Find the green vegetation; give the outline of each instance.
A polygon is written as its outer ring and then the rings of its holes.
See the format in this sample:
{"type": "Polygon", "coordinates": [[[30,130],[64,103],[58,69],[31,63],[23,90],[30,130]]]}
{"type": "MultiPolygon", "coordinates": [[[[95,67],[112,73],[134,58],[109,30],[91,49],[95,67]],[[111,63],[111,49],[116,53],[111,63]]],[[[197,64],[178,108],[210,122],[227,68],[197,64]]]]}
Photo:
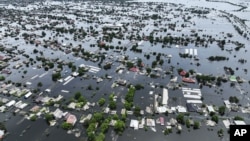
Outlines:
{"type": "Polygon", "coordinates": [[[109,124],[111,120],[111,118],[109,117],[105,118],[104,116],[105,116],[104,114],[100,112],[95,112],[97,113],[94,113],[92,118],[88,121],[85,122],[85,126],[87,129],[86,128],[88,140],[91,141],[104,141],[105,139],[105,134],[108,130],[109,128],[109,124]]]}
{"type": "Polygon", "coordinates": [[[43,85],[42,82],[38,82],[37,86],[40,87],[44,86],[43,85]]]}
{"type": "Polygon", "coordinates": [[[164,135],[168,135],[168,134],[172,133],[172,129],[165,129],[164,131],[164,135]]]}
{"type": "Polygon", "coordinates": [[[211,56],[207,59],[210,61],[219,61],[228,60],[230,59],[223,56],[211,56]]]}
{"type": "Polygon", "coordinates": [[[37,116],[35,115],[34,115],[30,117],[31,122],[32,121],[36,121],[37,120],[37,116]]]}
{"type": "Polygon", "coordinates": [[[211,119],[213,121],[217,123],[218,123],[219,119],[220,118],[216,115],[213,115],[211,119]]]}
{"type": "Polygon", "coordinates": [[[0,81],[4,81],[5,79],[5,77],[4,76],[0,76],[0,81]]]}
{"type": "Polygon", "coordinates": [[[144,89],[144,86],[141,84],[136,84],[135,87],[136,90],[144,89]]]}
{"type": "Polygon", "coordinates": [[[79,66],[78,70],[79,76],[81,76],[85,74],[85,72],[86,72],[88,71],[83,68],[80,68],[79,66]]]}
{"type": "Polygon", "coordinates": [[[241,116],[236,116],[235,115],[234,120],[239,120],[244,121],[244,118],[240,117],[241,116]]]}
{"type": "Polygon", "coordinates": [[[125,102],[124,106],[126,109],[127,110],[131,110],[131,109],[133,105],[133,100],[134,102],[133,98],[134,100],[135,88],[132,86],[131,85],[125,97],[125,102]]]}
{"type": "Polygon", "coordinates": [[[116,102],[114,100],[114,95],[115,97],[114,93],[111,93],[109,96],[109,107],[111,110],[115,110],[116,108],[116,102]]]}
{"type": "Polygon", "coordinates": [[[200,123],[197,121],[195,121],[194,124],[193,129],[199,129],[200,127],[200,123]]]}
{"type": "Polygon", "coordinates": [[[184,114],[180,113],[181,114],[178,114],[176,118],[177,122],[184,125],[185,123],[184,114]]]}
{"type": "Polygon", "coordinates": [[[216,80],[216,77],[208,75],[196,75],[196,78],[199,83],[201,82],[204,83],[214,81],[216,80]]]}
{"type": "Polygon", "coordinates": [[[146,68],[147,75],[148,74],[152,73],[151,72],[151,68],[146,68]]]}
{"type": "Polygon", "coordinates": [[[112,64],[110,63],[105,64],[103,67],[105,70],[111,69],[112,64]]]}
{"type": "Polygon", "coordinates": [[[183,53],[179,53],[179,56],[182,58],[192,58],[192,56],[188,54],[183,53]]]}
{"type": "Polygon", "coordinates": [[[103,106],[104,105],[106,100],[104,98],[100,98],[98,102],[99,106],[103,106]]]}
{"type": "Polygon", "coordinates": [[[69,130],[73,128],[73,125],[69,123],[65,122],[64,121],[61,125],[61,127],[65,130],[69,130]]]}
{"type": "Polygon", "coordinates": [[[48,124],[51,120],[54,120],[54,116],[52,114],[46,113],[45,115],[45,119],[48,124]]]}
{"type": "Polygon", "coordinates": [[[109,102],[109,107],[111,110],[115,110],[116,108],[116,102],[112,100],[112,101],[109,102]]]}
{"type": "Polygon", "coordinates": [[[117,120],[116,124],[114,126],[114,130],[118,133],[122,133],[123,132],[125,128],[125,124],[124,121],[120,120],[117,120]]]}
{"type": "Polygon", "coordinates": [[[127,62],[126,65],[129,70],[130,68],[134,67],[134,64],[131,62],[127,62]]]}
{"type": "Polygon", "coordinates": [[[100,127],[102,133],[106,133],[108,131],[109,127],[109,122],[111,122],[107,119],[103,122],[102,123],[100,127]]]}
{"type": "Polygon", "coordinates": [[[103,133],[99,133],[95,138],[95,141],[104,141],[105,139],[105,135],[103,133]]]}
{"type": "Polygon", "coordinates": [[[87,103],[87,100],[84,98],[86,97],[82,97],[84,96],[80,93],[82,92],[76,92],[74,96],[74,101],[75,99],[77,103],[78,101],[79,105],[80,103],[82,107],[83,106],[87,103]]]}
{"type": "Polygon", "coordinates": [[[190,128],[191,124],[189,118],[188,120],[187,118],[185,123],[187,128],[190,128]]]}
{"type": "Polygon", "coordinates": [[[56,81],[61,78],[61,73],[59,72],[55,73],[53,73],[52,76],[52,80],[55,81],[56,81]]]}
{"type": "Polygon", "coordinates": [[[219,109],[219,113],[220,115],[224,115],[225,113],[226,107],[224,106],[220,106],[219,109]]]}
{"type": "Polygon", "coordinates": [[[235,51],[239,51],[241,48],[245,48],[244,44],[239,44],[236,48],[235,46],[235,51]]]}
{"type": "Polygon", "coordinates": [[[233,103],[238,103],[239,101],[239,99],[235,96],[230,96],[229,99],[230,102],[233,103]]]}
{"type": "Polygon", "coordinates": [[[101,121],[105,118],[104,117],[103,113],[97,112],[95,114],[94,112],[93,118],[97,121],[101,121]]]}
{"type": "Polygon", "coordinates": [[[224,132],[223,129],[221,129],[217,131],[217,133],[219,137],[223,137],[224,136],[224,132]]]}
{"type": "Polygon", "coordinates": [[[136,117],[141,116],[140,112],[141,108],[137,106],[135,106],[134,110],[134,114],[136,117]]]}

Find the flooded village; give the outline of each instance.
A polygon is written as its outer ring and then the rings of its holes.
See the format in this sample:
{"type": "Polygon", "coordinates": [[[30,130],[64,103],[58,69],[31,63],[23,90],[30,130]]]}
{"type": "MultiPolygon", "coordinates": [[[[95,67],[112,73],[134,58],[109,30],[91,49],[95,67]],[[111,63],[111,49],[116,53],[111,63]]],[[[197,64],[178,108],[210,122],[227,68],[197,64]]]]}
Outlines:
{"type": "Polygon", "coordinates": [[[21,3],[15,2],[1,1],[0,8],[0,73],[0,140],[11,141],[52,141],[57,140],[70,141],[114,141],[141,140],[198,141],[202,140],[207,141],[229,141],[229,125],[250,125],[250,101],[249,96],[250,76],[248,72],[249,65],[250,25],[249,17],[250,13],[249,1],[241,1],[231,0],[227,1],[199,0],[190,1],[186,0],[177,1],[171,0],[167,2],[154,0],[122,1],[48,1],[27,2],[21,3]]]}

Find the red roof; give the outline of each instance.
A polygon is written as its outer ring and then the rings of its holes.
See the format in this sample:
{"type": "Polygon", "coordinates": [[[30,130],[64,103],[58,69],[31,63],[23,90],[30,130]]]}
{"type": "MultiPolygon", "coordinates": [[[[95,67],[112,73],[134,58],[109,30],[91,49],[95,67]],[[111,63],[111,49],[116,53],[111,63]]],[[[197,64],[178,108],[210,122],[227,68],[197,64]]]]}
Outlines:
{"type": "Polygon", "coordinates": [[[136,67],[133,67],[129,69],[130,71],[134,72],[138,72],[140,70],[136,67]]]}
{"type": "Polygon", "coordinates": [[[0,54],[0,60],[3,61],[7,59],[7,57],[5,56],[1,56],[0,54]]]}
{"type": "Polygon", "coordinates": [[[162,117],[160,117],[160,121],[161,125],[164,125],[164,118],[162,117]]]}
{"type": "Polygon", "coordinates": [[[184,82],[191,83],[195,83],[196,81],[195,80],[191,78],[187,78],[183,77],[182,80],[184,82]]]}
{"type": "Polygon", "coordinates": [[[76,123],[77,119],[75,115],[70,114],[70,116],[69,114],[66,120],[67,123],[69,123],[73,125],[76,123]]]}
{"type": "Polygon", "coordinates": [[[105,42],[102,41],[98,44],[101,46],[105,46],[106,45],[105,42]]]}

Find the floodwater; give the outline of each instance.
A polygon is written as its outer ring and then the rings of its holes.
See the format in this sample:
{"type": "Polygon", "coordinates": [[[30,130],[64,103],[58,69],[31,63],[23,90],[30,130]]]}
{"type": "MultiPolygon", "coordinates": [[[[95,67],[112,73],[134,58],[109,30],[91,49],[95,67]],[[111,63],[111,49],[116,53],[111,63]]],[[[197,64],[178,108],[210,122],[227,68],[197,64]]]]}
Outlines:
{"type": "MultiPolygon", "coordinates": [[[[234,40],[238,40],[246,44],[245,48],[230,53],[226,50],[222,51],[215,43],[210,44],[206,47],[200,46],[198,47],[191,43],[186,47],[181,46],[177,49],[175,45],[171,45],[170,48],[162,48],[162,44],[158,43],[152,46],[151,42],[144,41],[139,48],[143,49],[143,53],[136,53],[128,51],[121,53],[129,56],[130,59],[137,57],[150,66],[152,62],[156,58],[151,54],[149,61],[143,56],[152,52],[168,54],[172,54],[171,63],[168,64],[168,58],[162,57],[164,63],[161,69],[166,70],[173,66],[175,67],[174,70],[181,68],[188,70],[193,69],[197,72],[205,74],[212,74],[216,76],[224,74],[224,66],[231,66],[234,70],[238,67],[239,71],[235,71],[235,75],[243,78],[248,81],[250,79],[249,74],[244,72],[243,69],[250,68],[250,63],[239,64],[237,60],[243,58],[250,61],[248,46],[249,42],[238,35],[231,24],[225,19],[217,17],[217,11],[213,11],[207,16],[211,19],[206,19],[198,17],[192,18],[197,25],[189,28],[204,29],[203,33],[210,35],[216,36],[221,39],[225,36],[223,34],[215,35],[224,31],[233,33],[234,40]],[[184,53],[188,48],[197,49],[198,53],[200,66],[195,65],[197,62],[193,59],[185,59],[179,57],[179,53],[184,53]],[[228,57],[229,61],[213,62],[209,62],[207,58],[211,56],[221,55],[228,57]],[[211,21],[212,17],[216,20],[211,21]]],[[[161,93],[161,88],[154,89],[148,84],[152,82],[156,85],[161,86],[166,86],[170,79],[170,75],[165,75],[161,71],[162,77],[154,79],[136,73],[125,71],[121,74],[117,74],[114,69],[120,64],[115,61],[110,70],[102,70],[96,73],[87,72],[91,76],[103,77],[107,74],[113,76],[112,80],[104,79],[103,82],[98,83],[91,77],[87,79],[77,77],[66,85],[59,82],[52,82],[51,78],[52,70],[50,70],[46,73],[43,69],[39,69],[35,66],[41,62],[37,62],[34,66],[24,67],[18,70],[13,70],[12,74],[5,78],[14,82],[33,82],[26,88],[36,88],[38,82],[42,82],[41,92],[49,87],[52,91],[47,95],[52,96],[63,95],[66,100],[71,98],[75,92],[80,91],[89,102],[96,102],[102,97],[108,99],[109,94],[113,92],[118,96],[117,108],[118,114],[122,107],[121,100],[125,95],[128,90],[124,87],[111,88],[112,83],[118,78],[125,79],[132,84],[143,84],[145,88],[136,92],[134,100],[136,104],[144,109],[148,105],[153,103],[152,95],[151,97],[148,92],[152,90],[156,93],[161,93]],[[86,90],[90,84],[94,90],[86,90]],[[66,90],[71,93],[62,93],[61,90],[66,90]],[[25,69],[29,72],[26,74],[22,73],[25,69]],[[37,74],[38,78],[30,79],[37,74]],[[97,86],[99,90],[96,90],[97,86]]],[[[82,141],[86,140],[86,132],[82,125],[78,124],[75,126],[81,130],[81,135],[78,139],[72,134],[67,134],[67,131],[61,129],[60,124],[62,120],[57,121],[56,127],[49,127],[44,119],[40,118],[34,122],[26,120],[19,114],[12,116],[13,108],[6,113],[1,113],[1,121],[7,120],[5,123],[10,134],[3,140],[8,141],[53,141],[57,140],[68,141],[82,141]],[[45,131],[49,131],[49,135],[46,135],[45,131]]],[[[173,133],[165,136],[162,132],[163,126],[157,125],[156,128],[157,132],[153,132],[149,127],[148,132],[143,129],[136,131],[128,126],[122,135],[113,135],[111,127],[106,135],[106,141],[114,139],[118,141],[136,140],[155,141],[160,141],[164,140],[173,141],[200,141],[201,139],[205,141],[229,141],[229,136],[225,128],[221,122],[215,127],[209,127],[205,125],[204,118],[199,120],[198,116],[193,118],[201,121],[201,128],[197,130],[183,128],[182,134],[176,134],[176,129],[173,129],[173,133]],[[219,139],[217,132],[221,127],[224,131],[224,137],[219,139]]],[[[227,99],[231,96],[239,96],[242,106],[249,103],[249,83],[240,84],[238,88],[246,92],[245,95],[240,94],[239,89],[230,87],[230,82],[226,82],[219,87],[214,87],[210,88],[205,86],[201,89],[204,99],[204,103],[211,105],[223,105],[223,100],[227,99]]],[[[97,63],[95,63],[73,56],[72,53],[67,55],[59,51],[52,51],[48,48],[39,47],[35,48],[43,52],[45,56],[53,59],[58,58],[65,60],[74,62],[76,66],[83,64],[91,65],[97,67],[97,63]]],[[[182,96],[181,90],[169,90],[169,97],[171,106],[181,105],[185,106],[185,100],[182,96]],[[178,100],[174,103],[171,99],[178,96],[178,100]]],[[[3,42],[11,43],[18,46],[19,50],[25,49],[27,54],[34,58],[36,55],[32,53],[34,48],[33,46],[21,41],[16,41],[10,38],[6,38],[3,42]]],[[[206,2],[206,8],[214,8],[218,10],[225,10],[232,11],[240,8],[229,4],[206,2]]],[[[204,3],[201,4],[200,1],[189,1],[183,0],[183,4],[187,5],[187,7],[194,6],[204,7],[204,3]]],[[[82,114],[87,114],[91,112],[101,110],[97,105],[89,111],[82,111],[78,112],[72,111],[79,119],[82,114]]],[[[71,69],[65,65],[61,75],[65,78],[71,74],[71,69]]],[[[21,100],[31,103],[25,110],[29,109],[35,105],[30,98],[21,100]]],[[[107,51],[107,55],[116,57],[122,54],[111,51],[107,51]]],[[[89,42],[85,46],[86,50],[96,51],[98,47],[92,48],[88,47],[89,42]]],[[[186,87],[199,88],[197,84],[187,84],[186,87]]],[[[230,49],[236,46],[229,43],[224,47],[230,49]]],[[[237,113],[230,113],[231,116],[238,115],[237,113]]],[[[250,123],[248,117],[246,117],[246,122],[250,123]]],[[[73,42],[74,47],[79,43],[73,42]]],[[[189,33],[189,31],[184,31],[180,33],[189,33]]],[[[154,27],[148,24],[149,29],[154,27]]],[[[164,119],[169,120],[171,115],[164,119]]],[[[21,59],[25,59],[23,56],[19,55],[21,59]]],[[[50,31],[45,32],[50,36],[50,31]]],[[[9,67],[11,67],[16,64],[12,63],[9,67]]],[[[172,75],[178,75],[176,71],[172,75]]],[[[155,114],[155,118],[161,116],[155,114]]],[[[82,23],[78,23],[80,28],[82,23]]],[[[137,117],[130,116],[132,119],[137,117]]],[[[126,125],[129,125],[129,118],[128,121],[126,125]]],[[[128,43],[124,40],[124,44],[128,43]]],[[[177,2],[182,4],[182,1],[177,2]]],[[[52,111],[56,108],[51,108],[52,111]]]]}

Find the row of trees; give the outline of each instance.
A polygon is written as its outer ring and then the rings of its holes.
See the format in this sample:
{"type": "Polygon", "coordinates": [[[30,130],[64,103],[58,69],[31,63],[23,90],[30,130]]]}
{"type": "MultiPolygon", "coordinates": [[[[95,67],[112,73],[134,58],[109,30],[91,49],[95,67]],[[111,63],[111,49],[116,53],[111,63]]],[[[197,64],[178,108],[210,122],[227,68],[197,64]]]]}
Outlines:
{"type": "Polygon", "coordinates": [[[222,56],[211,56],[207,59],[210,61],[218,61],[229,60],[229,58],[222,56]]]}
{"type": "MultiPolygon", "coordinates": [[[[186,125],[186,127],[189,128],[191,127],[191,123],[190,119],[186,118],[185,120],[185,115],[181,113],[177,115],[176,118],[177,122],[183,125],[187,124],[186,125]]],[[[193,125],[193,129],[199,129],[200,127],[200,122],[196,121],[194,121],[193,125]]]]}
{"type": "Polygon", "coordinates": [[[92,118],[88,121],[85,122],[85,127],[87,128],[86,132],[87,131],[88,140],[91,141],[104,141],[105,139],[105,134],[109,129],[110,124],[111,120],[114,120],[115,122],[114,127],[114,131],[115,129],[116,133],[121,134],[125,129],[125,123],[126,115],[123,119],[122,117],[123,120],[119,119],[119,116],[115,114],[116,115],[105,117],[105,115],[103,113],[97,112],[98,113],[94,113],[92,118]]]}
{"type": "Polygon", "coordinates": [[[134,104],[133,105],[135,91],[135,87],[131,86],[129,87],[131,88],[129,88],[127,93],[125,97],[125,101],[124,106],[126,110],[131,110],[131,108],[132,108],[134,104]]]}

